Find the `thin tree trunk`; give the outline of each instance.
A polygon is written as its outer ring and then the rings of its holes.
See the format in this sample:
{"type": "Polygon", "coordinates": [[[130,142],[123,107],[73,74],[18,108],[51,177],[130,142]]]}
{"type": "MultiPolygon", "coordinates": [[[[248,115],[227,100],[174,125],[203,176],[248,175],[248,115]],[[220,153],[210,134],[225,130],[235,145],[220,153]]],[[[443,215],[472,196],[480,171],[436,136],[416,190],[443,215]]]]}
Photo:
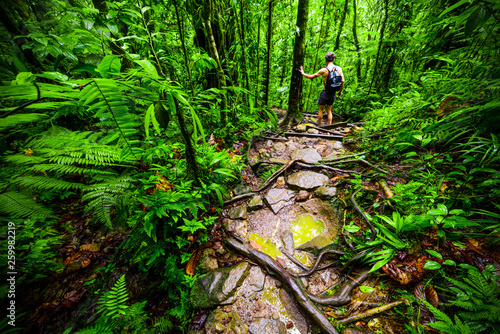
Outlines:
{"type": "Polygon", "coordinates": [[[266,73],[264,87],[265,90],[264,95],[264,106],[268,106],[269,94],[270,72],[270,56],[272,49],[272,19],[274,7],[274,0],[269,0],[268,16],[267,39],[267,44],[266,67],[266,73]]]}
{"type": "Polygon", "coordinates": [[[189,82],[191,90],[191,95],[194,95],[194,88],[192,80],[191,71],[189,65],[186,48],[185,45],[184,35],[183,31],[179,14],[177,0],[174,0],[173,2],[175,10],[177,21],[178,28],[182,46],[185,63],[185,66],[188,74],[189,82]]]}
{"type": "Polygon", "coordinates": [[[374,81],[375,76],[378,74],[378,65],[381,48],[382,48],[384,33],[385,28],[388,17],[388,0],[385,0],[384,3],[385,3],[385,7],[384,20],[382,24],[378,49],[376,57],[375,67],[374,67],[371,81],[368,93],[369,94],[371,93],[371,89],[374,81]]]}
{"type": "Polygon", "coordinates": [[[353,0],[353,36],[357,54],[358,57],[356,67],[356,72],[358,83],[361,81],[361,64],[360,49],[356,28],[356,21],[357,13],[356,15],[357,10],[356,5],[356,0],[353,0]]]}
{"type": "MultiPolygon", "coordinates": [[[[325,0],[324,10],[323,13],[320,26],[320,30],[318,36],[316,51],[315,57],[314,60],[314,65],[312,69],[313,70],[315,70],[317,65],[318,59],[319,50],[323,40],[324,32],[323,34],[324,24],[324,19],[326,14],[327,8],[328,0],[325,0]]],[[[306,112],[308,112],[309,111],[310,101],[312,90],[312,80],[310,80],[308,87],[308,91],[306,103],[306,112]]]]}
{"type": "Polygon", "coordinates": [[[348,0],[345,0],[344,6],[344,10],[339,24],[338,31],[336,39],[335,46],[334,50],[337,50],[339,48],[340,44],[340,39],[342,31],[345,21],[348,9],[348,0]]]}
{"type": "MultiPolygon", "coordinates": [[[[240,43],[242,52],[243,72],[243,77],[246,90],[250,90],[248,71],[245,50],[246,52],[245,39],[244,18],[243,12],[244,14],[243,1],[245,0],[240,0],[240,17],[239,21],[240,39],[240,43]]],[[[247,100],[245,97],[245,101],[247,100]]]]}
{"type": "MultiPolygon", "coordinates": [[[[205,2],[205,11],[204,20],[205,26],[211,57],[216,61],[217,67],[217,88],[222,91],[222,87],[226,86],[226,81],[224,73],[219,57],[216,44],[211,25],[210,18],[211,6],[205,2]]],[[[221,112],[221,125],[225,126],[227,122],[227,95],[224,93],[222,93],[221,112]]],[[[209,3],[211,1],[206,1],[209,3]]]]}
{"type": "Polygon", "coordinates": [[[257,47],[256,56],[257,60],[256,67],[255,90],[255,106],[258,107],[260,106],[259,92],[260,92],[260,62],[260,32],[262,13],[259,17],[258,21],[257,34],[257,47]]]}
{"type": "Polygon", "coordinates": [[[285,118],[282,124],[286,126],[290,123],[294,123],[300,119],[300,107],[302,92],[303,77],[300,72],[299,69],[303,63],[305,55],[305,40],[307,28],[309,9],[309,0],[299,0],[296,25],[298,29],[295,34],[294,53],[290,86],[288,108],[285,118]]]}

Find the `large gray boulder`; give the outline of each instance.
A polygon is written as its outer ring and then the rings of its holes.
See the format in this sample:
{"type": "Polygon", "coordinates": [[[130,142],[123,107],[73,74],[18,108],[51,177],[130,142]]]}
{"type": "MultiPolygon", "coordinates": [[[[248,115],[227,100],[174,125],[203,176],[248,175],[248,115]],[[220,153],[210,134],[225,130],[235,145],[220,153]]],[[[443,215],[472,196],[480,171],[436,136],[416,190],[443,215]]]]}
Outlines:
{"type": "Polygon", "coordinates": [[[296,189],[312,190],[321,186],[325,186],[329,181],[328,176],[310,171],[301,171],[293,174],[289,176],[287,182],[290,187],[296,189]]]}
{"type": "Polygon", "coordinates": [[[267,318],[258,318],[249,325],[248,329],[249,333],[254,334],[287,334],[286,326],[281,321],[267,318]]]}

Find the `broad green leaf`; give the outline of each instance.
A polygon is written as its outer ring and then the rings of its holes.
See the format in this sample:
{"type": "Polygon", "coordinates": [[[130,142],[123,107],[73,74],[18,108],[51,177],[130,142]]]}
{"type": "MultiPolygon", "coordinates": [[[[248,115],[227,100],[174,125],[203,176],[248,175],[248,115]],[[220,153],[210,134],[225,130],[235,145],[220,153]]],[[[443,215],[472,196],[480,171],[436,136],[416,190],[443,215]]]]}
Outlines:
{"type": "Polygon", "coordinates": [[[365,286],[359,286],[360,291],[364,293],[370,293],[374,291],[375,289],[373,287],[365,286]]]}
{"type": "Polygon", "coordinates": [[[443,265],[457,266],[456,265],[456,263],[452,260],[448,259],[447,261],[446,259],[443,263],[443,265]]]}
{"type": "Polygon", "coordinates": [[[442,12],[439,16],[440,17],[444,16],[447,13],[467,3],[469,3],[469,0],[462,0],[451,6],[442,12]]]}
{"type": "Polygon", "coordinates": [[[344,226],[344,229],[349,232],[351,233],[355,233],[359,231],[360,229],[360,227],[356,225],[352,224],[350,225],[348,225],[344,226]]]}
{"type": "Polygon", "coordinates": [[[428,214],[432,215],[443,216],[448,214],[448,210],[446,206],[443,204],[439,204],[436,209],[432,209],[427,212],[428,214]]]}
{"type": "Polygon", "coordinates": [[[433,250],[426,250],[427,252],[433,256],[438,258],[441,259],[442,259],[442,255],[438,252],[433,250]]]}
{"type": "Polygon", "coordinates": [[[101,75],[104,78],[108,78],[112,77],[113,74],[117,74],[120,72],[121,66],[121,60],[118,56],[114,55],[106,55],[99,64],[97,68],[97,70],[101,75]]]}
{"type": "Polygon", "coordinates": [[[137,60],[136,63],[137,63],[143,68],[145,72],[153,78],[156,79],[160,78],[159,77],[158,73],[154,65],[148,60],[137,60]]]}
{"type": "Polygon", "coordinates": [[[145,114],[145,118],[144,122],[146,138],[149,139],[149,128],[151,115],[152,113],[154,118],[154,103],[148,107],[148,108],[145,114]]]}
{"type": "Polygon", "coordinates": [[[437,270],[441,268],[441,266],[438,262],[432,261],[430,261],[430,260],[426,262],[424,266],[425,269],[433,270],[437,270]]]}

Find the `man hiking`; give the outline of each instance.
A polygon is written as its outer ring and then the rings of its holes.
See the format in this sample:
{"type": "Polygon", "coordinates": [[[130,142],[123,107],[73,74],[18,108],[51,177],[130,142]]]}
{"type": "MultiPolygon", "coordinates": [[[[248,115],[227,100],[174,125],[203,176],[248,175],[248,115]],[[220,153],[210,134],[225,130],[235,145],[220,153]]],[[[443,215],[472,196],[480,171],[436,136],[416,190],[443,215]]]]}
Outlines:
{"type": "Polygon", "coordinates": [[[344,84],[344,78],[342,70],[339,66],[335,66],[333,62],[336,58],[335,53],[329,51],[325,56],[326,67],[321,69],[316,73],[311,75],[305,74],[301,65],[299,70],[304,77],[311,79],[322,76],[323,80],[323,88],[316,103],[319,107],[318,118],[318,125],[321,125],[323,117],[323,111],[326,107],[328,125],[332,124],[332,116],[331,109],[335,98],[335,94],[338,90],[338,97],[341,97],[344,84]],[[336,77],[340,75],[341,81],[336,84],[331,84],[327,81],[331,72],[333,72],[330,77],[334,77],[329,81],[339,81],[336,77]],[[333,88],[334,85],[338,87],[333,88]]]}

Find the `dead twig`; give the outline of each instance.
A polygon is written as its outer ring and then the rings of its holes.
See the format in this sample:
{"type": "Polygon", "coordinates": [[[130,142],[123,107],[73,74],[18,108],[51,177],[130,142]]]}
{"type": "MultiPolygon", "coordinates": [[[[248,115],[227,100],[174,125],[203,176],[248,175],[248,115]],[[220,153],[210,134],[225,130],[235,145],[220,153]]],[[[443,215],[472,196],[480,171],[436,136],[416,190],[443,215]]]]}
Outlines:
{"type": "Polygon", "coordinates": [[[300,137],[319,138],[334,140],[341,141],[344,139],[343,135],[327,135],[317,134],[303,133],[289,132],[285,132],[284,136],[296,136],[300,137]]]}
{"type": "Polygon", "coordinates": [[[339,334],[326,317],[314,306],[293,277],[284,269],[271,257],[254,249],[248,245],[240,242],[231,237],[230,237],[225,240],[227,244],[239,253],[249,258],[257,263],[262,267],[275,276],[290,293],[293,294],[296,300],[302,307],[307,314],[321,329],[323,333],[332,334],[339,334]]]}
{"type": "Polygon", "coordinates": [[[364,312],[360,313],[357,314],[344,319],[342,319],[336,322],[336,325],[341,324],[346,324],[351,323],[358,320],[372,316],[372,315],[380,313],[390,309],[396,306],[404,303],[408,303],[408,299],[404,299],[394,302],[371,309],[364,312]]]}
{"type": "Polygon", "coordinates": [[[386,171],[367,161],[363,159],[351,159],[353,160],[335,161],[337,162],[329,161],[328,160],[328,164],[337,164],[346,163],[357,162],[361,162],[369,166],[382,173],[387,174],[391,174],[390,172],[386,171]]]}
{"type": "Polygon", "coordinates": [[[338,135],[343,136],[343,134],[339,132],[333,131],[320,127],[318,127],[310,125],[306,125],[306,129],[309,128],[315,129],[319,131],[321,131],[335,135],[338,135]]]}

